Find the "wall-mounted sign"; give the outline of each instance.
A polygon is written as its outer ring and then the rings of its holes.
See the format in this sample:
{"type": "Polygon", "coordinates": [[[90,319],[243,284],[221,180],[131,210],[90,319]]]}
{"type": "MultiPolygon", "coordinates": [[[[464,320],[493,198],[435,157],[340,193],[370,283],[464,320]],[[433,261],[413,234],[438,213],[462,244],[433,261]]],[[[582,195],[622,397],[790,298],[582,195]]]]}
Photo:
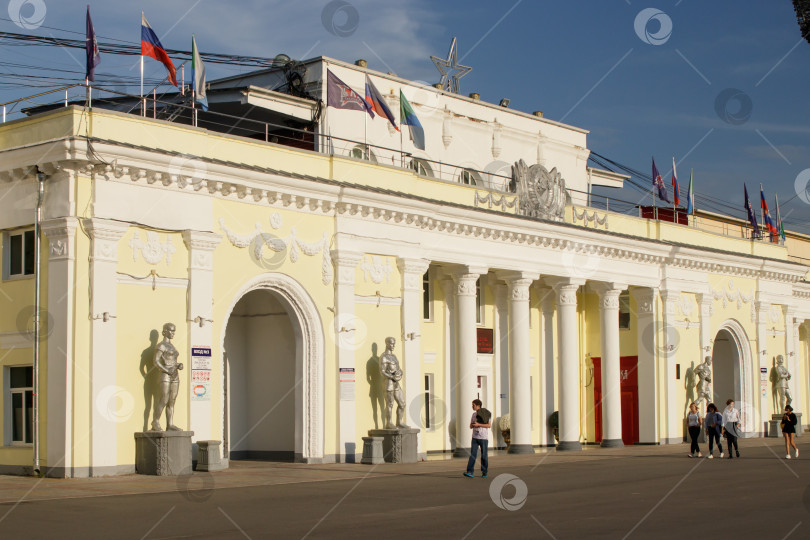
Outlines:
{"type": "Polygon", "coordinates": [[[355,382],[356,380],[354,368],[339,368],[339,385],[340,401],[354,401],[355,397],[355,382]]]}
{"type": "Polygon", "coordinates": [[[192,383],[191,390],[191,401],[210,401],[210,382],[201,382],[197,383],[192,383]]]}
{"type": "Polygon", "coordinates": [[[761,391],[762,397],[767,397],[768,383],[768,371],[766,367],[761,367],[760,369],[761,391]]]}
{"type": "Polygon", "coordinates": [[[483,328],[477,328],[477,352],[481,354],[492,354],[494,349],[493,340],[493,329],[483,328]]]}
{"type": "Polygon", "coordinates": [[[193,370],[212,370],[211,347],[199,347],[195,346],[191,348],[191,366],[193,370]]]}

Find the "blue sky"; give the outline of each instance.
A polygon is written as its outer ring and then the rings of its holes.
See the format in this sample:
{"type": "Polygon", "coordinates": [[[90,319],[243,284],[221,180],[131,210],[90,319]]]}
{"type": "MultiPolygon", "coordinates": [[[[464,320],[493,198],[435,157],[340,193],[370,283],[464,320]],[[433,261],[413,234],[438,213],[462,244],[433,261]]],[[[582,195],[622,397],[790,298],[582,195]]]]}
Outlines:
{"type": "MultiPolygon", "coordinates": [[[[621,163],[648,173],[652,155],[665,177],[675,156],[684,199],[689,170],[694,168],[696,191],[716,199],[711,206],[742,218],[743,181],[756,199],[762,182],[772,208],[773,194],[778,192],[787,227],[810,233],[810,198],[802,172],[810,168],[810,110],[806,96],[810,81],[810,44],[801,39],[791,0],[753,0],[730,2],[612,0],[479,2],[448,0],[444,2],[348,0],[324,25],[325,0],[272,1],[150,0],[138,3],[110,0],[90,5],[100,41],[110,38],[138,42],[141,9],[167,48],[190,49],[190,33],[195,32],[201,51],[273,57],[281,51],[296,59],[324,54],[347,61],[365,57],[373,70],[392,71],[408,79],[435,82],[439,77],[428,55],[445,55],[452,36],[459,37],[459,57],[474,70],[461,81],[461,93],[479,92],[484,100],[497,102],[505,96],[511,99],[510,107],[527,112],[542,109],[547,117],[591,130],[588,148],[621,163]]],[[[68,0],[10,0],[9,7],[30,20],[40,3],[41,26],[24,30],[8,20],[0,20],[0,31],[79,38],[56,29],[83,32],[85,3],[68,0]]],[[[83,71],[81,51],[35,47],[13,47],[0,42],[1,61],[83,71]]],[[[137,78],[137,58],[105,55],[98,72],[137,78]]],[[[0,100],[12,99],[34,91],[12,85],[0,86],[0,100]]],[[[645,195],[630,188],[602,192],[634,203],[645,195]]],[[[241,68],[210,65],[208,79],[240,72],[241,68]]],[[[147,65],[147,75],[162,76],[161,67],[155,61],[147,65]]],[[[3,73],[20,72],[21,67],[0,67],[3,73]]]]}

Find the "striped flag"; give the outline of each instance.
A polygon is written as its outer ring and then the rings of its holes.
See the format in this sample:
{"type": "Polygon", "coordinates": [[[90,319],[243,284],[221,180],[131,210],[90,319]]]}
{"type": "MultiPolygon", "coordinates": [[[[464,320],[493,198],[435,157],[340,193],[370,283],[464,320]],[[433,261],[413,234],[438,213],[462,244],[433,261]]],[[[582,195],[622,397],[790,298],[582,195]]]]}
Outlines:
{"type": "Polygon", "coordinates": [[[170,83],[175,86],[178,86],[176,78],[176,68],[162,45],[159,39],[147,21],[142,11],[141,51],[141,55],[150,57],[164,64],[168,72],[168,78],[170,83]]]}
{"type": "Polygon", "coordinates": [[[688,191],[687,196],[687,214],[694,214],[694,205],[693,182],[693,170],[690,170],[690,179],[688,191]]]}
{"type": "Polygon", "coordinates": [[[677,181],[676,164],[673,156],[673,172],[672,181],[674,201],[674,205],[677,207],[680,203],[680,192],[678,180],[677,181]]]}

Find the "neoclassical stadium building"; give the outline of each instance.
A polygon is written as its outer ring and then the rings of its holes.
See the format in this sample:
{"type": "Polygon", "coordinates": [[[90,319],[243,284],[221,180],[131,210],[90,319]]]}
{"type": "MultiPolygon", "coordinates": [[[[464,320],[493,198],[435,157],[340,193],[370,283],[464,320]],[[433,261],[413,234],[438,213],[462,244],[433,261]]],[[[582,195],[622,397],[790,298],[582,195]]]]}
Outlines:
{"type": "Polygon", "coordinates": [[[194,432],[193,441],[221,440],[224,459],[290,459],[312,463],[359,460],[367,431],[382,426],[386,398],[378,361],[390,335],[402,369],[408,424],[419,429],[418,454],[463,453],[470,447],[470,402],[477,397],[494,413],[493,445],[521,453],[548,446],[573,452],[585,445],[673,444],[684,441],[687,404],[698,398],[695,368],[710,356],[713,400],[736,399],[747,435],[766,435],[772,414],[779,411],[774,375],[778,356],[785,359],[795,411],[807,411],[809,398],[810,238],[790,233],[785,244],[753,239],[745,221],[706,212],[678,217],[621,212],[590,195],[594,186],[620,187],[627,177],[588,165],[587,131],[542,117],[416,83],[322,56],[301,63],[280,59],[273,69],[210,83],[208,112],[191,111],[180,94],[145,100],[95,91],[92,107],[69,103],[29,110],[27,116],[0,125],[0,223],[3,271],[0,289],[1,473],[31,473],[37,459],[43,473],[63,477],[132,473],[135,467],[135,433],[149,429],[158,384],[152,360],[164,323],[176,324],[174,343],[184,364],[174,423],[194,432]],[[396,121],[329,104],[327,76],[338,77],[345,105],[369,78],[392,110],[396,121]],[[425,149],[419,149],[399,121],[400,95],[406,96],[425,131],[425,149]],[[35,226],[39,184],[44,185],[38,274],[35,226]],[[36,312],[41,314],[38,342],[31,332],[36,312]]]}

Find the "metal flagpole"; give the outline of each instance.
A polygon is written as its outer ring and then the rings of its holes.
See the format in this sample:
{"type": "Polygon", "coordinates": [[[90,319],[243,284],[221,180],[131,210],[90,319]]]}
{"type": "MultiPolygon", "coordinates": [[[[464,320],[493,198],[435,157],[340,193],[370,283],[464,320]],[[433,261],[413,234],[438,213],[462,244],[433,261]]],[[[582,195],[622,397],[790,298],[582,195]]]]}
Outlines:
{"type": "Polygon", "coordinates": [[[142,111],[142,116],[146,115],[144,98],[143,97],[143,87],[144,67],[144,63],[143,54],[140,57],[140,96],[142,111]]]}

